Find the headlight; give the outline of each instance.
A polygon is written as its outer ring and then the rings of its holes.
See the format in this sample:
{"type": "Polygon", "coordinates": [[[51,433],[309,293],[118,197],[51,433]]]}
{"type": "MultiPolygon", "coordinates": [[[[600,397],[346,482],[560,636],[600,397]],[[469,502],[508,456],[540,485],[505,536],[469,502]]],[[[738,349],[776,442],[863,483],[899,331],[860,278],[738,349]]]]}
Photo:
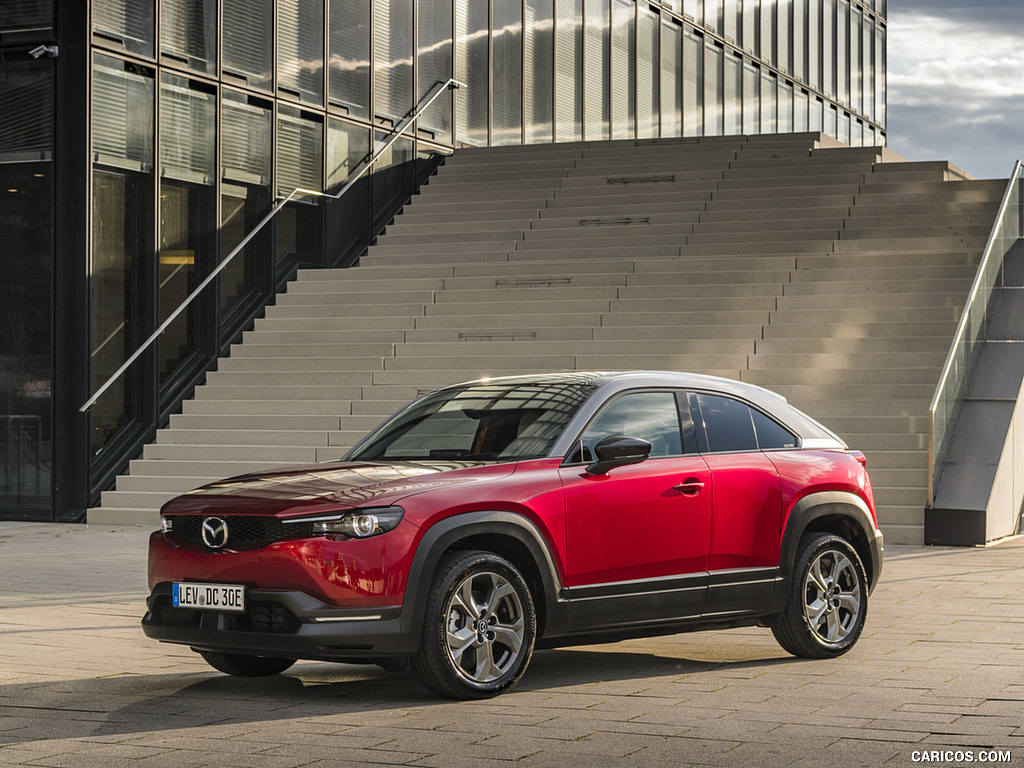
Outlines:
{"type": "Polygon", "coordinates": [[[166,533],[173,531],[173,519],[169,517],[161,516],[161,532],[166,533]]]}
{"type": "Polygon", "coordinates": [[[353,538],[367,538],[393,530],[400,523],[405,511],[399,506],[354,510],[336,515],[329,515],[294,520],[289,522],[311,522],[313,534],[338,534],[353,538]]]}

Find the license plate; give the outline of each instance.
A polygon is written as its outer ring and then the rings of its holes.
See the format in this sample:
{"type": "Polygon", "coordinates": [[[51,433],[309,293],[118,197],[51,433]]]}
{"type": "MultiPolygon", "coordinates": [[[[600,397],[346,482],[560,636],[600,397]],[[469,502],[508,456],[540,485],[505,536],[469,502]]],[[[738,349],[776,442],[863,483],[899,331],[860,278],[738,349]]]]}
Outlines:
{"type": "Polygon", "coordinates": [[[172,603],[174,607],[178,607],[225,612],[245,612],[245,592],[243,585],[196,583],[172,583],[172,603]]]}

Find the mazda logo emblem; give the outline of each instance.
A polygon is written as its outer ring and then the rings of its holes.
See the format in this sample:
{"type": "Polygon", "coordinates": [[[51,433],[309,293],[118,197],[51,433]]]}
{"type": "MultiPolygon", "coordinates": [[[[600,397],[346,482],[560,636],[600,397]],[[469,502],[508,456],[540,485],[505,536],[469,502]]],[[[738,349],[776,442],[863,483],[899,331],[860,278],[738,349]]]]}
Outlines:
{"type": "Polygon", "coordinates": [[[203,521],[201,533],[203,542],[210,548],[217,549],[224,547],[227,543],[228,539],[228,527],[226,521],[217,517],[208,517],[203,521]]]}

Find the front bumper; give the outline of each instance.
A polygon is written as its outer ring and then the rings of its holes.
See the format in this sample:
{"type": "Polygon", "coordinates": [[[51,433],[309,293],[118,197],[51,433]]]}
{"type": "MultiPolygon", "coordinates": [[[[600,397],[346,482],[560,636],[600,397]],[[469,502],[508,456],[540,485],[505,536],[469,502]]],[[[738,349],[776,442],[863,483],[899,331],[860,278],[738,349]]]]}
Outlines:
{"type": "Polygon", "coordinates": [[[171,583],[163,582],[156,586],[147,601],[148,610],[142,621],[143,632],[149,637],[164,642],[188,645],[196,649],[264,656],[331,661],[354,659],[372,659],[406,655],[411,652],[401,645],[401,606],[366,608],[340,608],[326,604],[303,592],[253,589],[248,590],[245,613],[232,613],[172,607],[171,598],[171,583]]]}

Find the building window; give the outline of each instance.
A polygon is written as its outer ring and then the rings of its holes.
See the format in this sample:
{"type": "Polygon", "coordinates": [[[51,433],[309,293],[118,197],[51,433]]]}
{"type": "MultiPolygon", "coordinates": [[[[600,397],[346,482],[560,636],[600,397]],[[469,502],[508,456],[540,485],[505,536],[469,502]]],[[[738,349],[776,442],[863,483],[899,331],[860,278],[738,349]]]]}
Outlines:
{"type": "Polygon", "coordinates": [[[350,116],[365,119],[369,117],[370,81],[370,0],[331,0],[329,39],[330,54],[329,75],[329,95],[331,104],[340,107],[350,116]]]}
{"type": "Polygon", "coordinates": [[[637,79],[637,138],[657,138],[660,134],[660,16],[645,4],[640,4],[638,8],[638,56],[637,79]]]}
{"type": "Polygon", "coordinates": [[[154,38],[155,0],[94,0],[92,5],[93,33],[96,39],[112,44],[127,52],[148,57],[154,57],[154,38]]]}
{"type": "Polygon", "coordinates": [[[522,31],[523,17],[521,0],[492,0],[492,56],[493,66],[491,91],[493,108],[492,145],[522,144],[523,93],[523,36],[522,31]]]}
{"type": "MultiPolygon", "coordinates": [[[[114,58],[97,54],[93,64],[92,127],[93,176],[92,181],[92,243],[89,270],[90,294],[90,391],[97,391],[152,330],[152,322],[145,314],[146,299],[154,300],[149,287],[153,254],[154,82],[150,72],[114,58]]],[[[141,370],[136,365],[113,384],[89,411],[90,451],[96,457],[142,415],[141,370]]]]}
{"type": "Polygon", "coordinates": [[[670,17],[662,16],[661,61],[661,136],[665,138],[680,137],[683,133],[683,26],[670,17]]]}
{"type": "Polygon", "coordinates": [[[555,57],[555,100],[556,140],[562,142],[582,139],[582,93],[583,29],[582,24],[583,0],[556,0],[555,57]]]}
{"type": "Polygon", "coordinates": [[[683,34],[683,136],[699,136],[703,134],[704,118],[704,37],[685,27],[683,34]]]}
{"type": "Polygon", "coordinates": [[[481,146],[488,144],[488,98],[489,68],[488,35],[489,23],[487,3],[483,3],[478,0],[457,0],[455,12],[456,79],[466,84],[468,88],[457,90],[456,97],[457,140],[468,144],[481,146]]]}
{"type": "MultiPolygon", "coordinates": [[[[418,76],[417,104],[432,93],[436,87],[453,76],[453,24],[452,3],[448,0],[422,0],[419,4],[417,78],[418,76]]],[[[450,91],[438,97],[419,119],[417,128],[421,134],[431,139],[451,142],[453,98],[450,91]]]]}
{"type": "MultiPolygon", "coordinates": [[[[236,91],[224,90],[222,95],[221,176],[221,259],[226,258],[256,226],[269,210],[271,202],[272,114],[270,105],[236,91]]],[[[221,273],[219,280],[223,333],[228,334],[235,329],[230,319],[235,312],[250,305],[261,291],[260,276],[269,272],[269,266],[261,261],[261,257],[270,252],[269,228],[264,228],[221,273]]]]}
{"type": "Polygon", "coordinates": [[[637,5],[633,0],[613,0],[612,12],[610,78],[611,139],[633,138],[635,134],[636,108],[636,34],[635,28],[637,5]]]}
{"type": "Polygon", "coordinates": [[[402,119],[412,107],[412,71],[413,35],[412,0],[374,0],[374,112],[376,117],[396,123],[402,119]]]}
{"type": "MultiPolygon", "coordinates": [[[[204,86],[182,77],[164,72],[160,85],[160,228],[158,268],[158,289],[159,323],[166,321],[195,288],[201,278],[211,269],[217,229],[215,187],[216,96],[204,86]]],[[[158,340],[159,373],[161,386],[176,389],[174,378],[180,367],[200,351],[200,333],[204,324],[200,315],[202,304],[196,300],[174,320],[158,340]]]]}
{"type": "Polygon", "coordinates": [[[182,64],[195,71],[211,75],[216,72],[217,6],[216,0],[163,0],[160,24],[161,59],[182,64]]]}
{"type": "Polygon", "coordinates": [[[610,105],[608,75],[610,52],[610,0],[585,0],[584,62],[583,79],[584,140],[607,140],[610,136],[610,105]]]}
{"type": "Polygon", "coordinates": [[[272,83],[272,58],[273,0],[222,0],[223,22],[222,38],[223,52],[223,72],[226,77],[236,79],[252,88],[270,90],[272,83]]]}
{"type": "Polygon", "coordinates": [[[715,41],[709,39],[705,41],[704,56],[704,135],[714,135],[719,136],[724,134],[724,48],[715,41]]]}
{"type": "Polygon", "coordinates": [[[322,105],[324,92],[323,74],[324,50],[323,30],[324,26],[324,5],[322,0],[278,0],[277,50],[278,86],[279,94],[298,99],[313,105],[322,105]]]}
{"type": "Polygon", "coordinates": [[[553,0],[527,0],[524,33],[524,69],[525,73],[524,88],[524,98],[526,110],[526,143],[552,142],[554,136],[553,113],[554,41],[554,9],[553,0]]]}
{"type": "Polygon", "coordinates": [[[725,58],[724,89],[724,135],[737,135],[743,133],[743,113],[742,109],[743,79],[743,70],[742,61],[737,55],[727,54],[725,58]]]}
{"type": "MultiPolygon", "coordinates": [[[[54,61],[46,59],[6,64],[0,80],[0,225],[4,234],[4,252],[0,264],[0,512],[45,517],[51,507],[53,352],[53,213],[54,61]]],[[[4,29],[17,28],[18,16],[6,19],[4,29]]]]}
{"type": "Polygon", "coordinates": [[[744,61],[743,70],[743,133],[747,135],[754,135],[760,133],[760,68],[749,61],[744,61]]]}

